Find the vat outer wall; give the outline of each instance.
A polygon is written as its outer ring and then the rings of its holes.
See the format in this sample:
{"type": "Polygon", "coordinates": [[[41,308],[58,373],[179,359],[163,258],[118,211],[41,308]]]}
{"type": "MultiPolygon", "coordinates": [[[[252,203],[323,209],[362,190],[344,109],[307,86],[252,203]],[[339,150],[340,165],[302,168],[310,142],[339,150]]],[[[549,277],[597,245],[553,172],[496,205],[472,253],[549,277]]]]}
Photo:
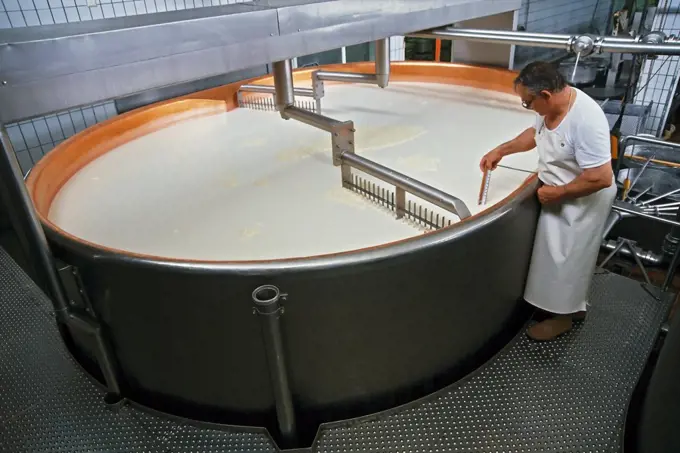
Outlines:
{"type": "MultiPolygon", "coordinates": [[[[536,186],[534,178],[505,203],[455,227],[394,245],[355,253],[307,260],[248,264],[230,263],[175,263],[117,254],[74,241],[48,228],[48,235],[58,257],[79,269],[86,292],[111,341],[120,369],[123,390],[134,400],[193,417],[226,419],[229,423],[275,426],[274,403],[258,316],[253,315],[251,293],[258,285],[273,284],[289,295],[281,321],[292,394],[298,417],[322,414],[358,415],[378,409],[372,402],[390,395],[403,395],[405,390],[414,390],[411,395],[433,391],[432,382],[437,377],[460,378],[461,365],[474,358],[493,339],[517,328],[516,316],[528,272],[539,207],[534,195],[536,186]]],[[[391,404],[407,402],[395,397],[391,404]]],[[[76,349],[87,345],[76,342],[76,349]]]]}

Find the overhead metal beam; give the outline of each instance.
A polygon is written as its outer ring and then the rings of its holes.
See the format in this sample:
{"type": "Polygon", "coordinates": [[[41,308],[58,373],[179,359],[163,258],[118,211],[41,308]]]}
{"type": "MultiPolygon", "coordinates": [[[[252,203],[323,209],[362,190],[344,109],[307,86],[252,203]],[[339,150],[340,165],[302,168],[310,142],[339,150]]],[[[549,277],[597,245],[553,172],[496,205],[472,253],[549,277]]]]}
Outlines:
{"type": "Polygon", "coordinates": [[[6,123],[142,92],[147,90],[201,79],[300,56],[447,25],[460,21],[518,9],[521,0],[391,0],[388,7],[381,2],[348,0],[317,1],[307,0],[264,0],[247,3],[59,25],[0,30],[0,108],[0,123],[6,123]]]}

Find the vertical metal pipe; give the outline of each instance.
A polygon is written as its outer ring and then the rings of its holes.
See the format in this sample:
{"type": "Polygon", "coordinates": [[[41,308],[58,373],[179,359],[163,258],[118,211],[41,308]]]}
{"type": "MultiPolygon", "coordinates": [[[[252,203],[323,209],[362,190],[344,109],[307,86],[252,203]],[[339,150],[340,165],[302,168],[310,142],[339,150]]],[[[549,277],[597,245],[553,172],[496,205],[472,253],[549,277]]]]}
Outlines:
{"type": "Polygon", "coordinates": [[[375,42],[376,52],[375,70],[377,83],[378,87],[384,88],[388,86],[390,74],[390,42],[388,37],[375,42]]]}
{"type": "MultiPolygon", "coordinates": [[[[680,243],[678,242],[680,239],[680,227],[674,226],[671,231],[666,237],[664,243],[664,248],[668,248],[668,244],[673,244],[675,248],[672,259],[661,289],[666,292],[673,281],[677,268],[680,263],[680,243]]],[[[677,212],[675,219],[676,221],[680,221],[680,211],[677,212]]]]}
{"type": "Polygon", "coordinates": [[[288,107],[294,105],[294,93],[291,61],[287,59],[273,63],[273,72],[275,92],[276,106],[277,110],[281,113],[283,117],[287,119],[287,117],[283,115],[283,111],[288,107]]]}
{"type": "Polygon", "coordinates": [[[605,224],[603,232],[602,239],[605,240],[615,225],[623,218],[623,213],[612,210],[609,214],[605,224]]]}
{"type": "Polygon", "coordinates": [[[4,186],[6,202],[13,228],[19,237],[22,247],[34,270],[37,282],[50,297],[54,307],[57,318],[61,321],[65,321],[68,305],[57,272],[53,257],[43,229],[23,179],[23,175],[20,166],[6,132],[4,125],[0,124],[0,180],[4,186]]]}
{"type": "Polygon", "coordinates": [[[280,323],[280,318],[283,313],[284,309],[280,302],[281,298],[286,300],[287,294],[281,294],[278,288],[272,285],[263,285],[253,291],[252,298],[254,305],[253,312],[259,316],[269,369],[271,383],[274,396],[279,430],[286,443],[293,443],[296,436],[296,426],[293,402],[288,377],[280,323]]]}
{"type": "Polygon", "coordinates": [[[680,247],[676,247],[676,249],[674,253],[665,278],[663,284],[661,288],[664,292],[668,290],[673,280],[679,264],[680,264],[680,247]]]}

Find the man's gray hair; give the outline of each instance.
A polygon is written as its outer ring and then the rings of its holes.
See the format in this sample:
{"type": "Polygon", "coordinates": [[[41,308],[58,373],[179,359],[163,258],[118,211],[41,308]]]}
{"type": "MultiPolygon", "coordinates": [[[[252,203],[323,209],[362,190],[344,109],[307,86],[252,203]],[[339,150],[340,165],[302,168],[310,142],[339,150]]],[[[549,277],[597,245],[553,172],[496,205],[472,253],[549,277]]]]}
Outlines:
{"type": "Polygon", "coordinates": [[[521,84],[534,94],[538,95],[543,91],[547,91],[551,93],[558,92],[565,88],[567,84],[566,80],[553,64],[546,62],[533,62],[526,66],[520,73],[515,80],[515,86],[521,84]]]}

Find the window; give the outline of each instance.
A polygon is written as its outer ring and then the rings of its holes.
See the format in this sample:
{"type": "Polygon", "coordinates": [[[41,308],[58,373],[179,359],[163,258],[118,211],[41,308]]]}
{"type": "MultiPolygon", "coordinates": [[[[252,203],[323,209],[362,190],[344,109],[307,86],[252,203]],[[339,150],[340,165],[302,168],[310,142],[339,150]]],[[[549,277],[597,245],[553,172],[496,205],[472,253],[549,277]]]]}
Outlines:
{"type": "Polygon", "coordinates": [[[327,51],[308,55],[297,58],[297,65],[299,68],[303,67],[324,65],[342,63],[342,53],[341,49],[335,49],[327,51]]]}
{"type": "Polygon", "coordinates": [[[369,61],[375,61],[375,42],[369,42],[356,45],[348,46],[346,48],[346,63],[369,61]]]}

